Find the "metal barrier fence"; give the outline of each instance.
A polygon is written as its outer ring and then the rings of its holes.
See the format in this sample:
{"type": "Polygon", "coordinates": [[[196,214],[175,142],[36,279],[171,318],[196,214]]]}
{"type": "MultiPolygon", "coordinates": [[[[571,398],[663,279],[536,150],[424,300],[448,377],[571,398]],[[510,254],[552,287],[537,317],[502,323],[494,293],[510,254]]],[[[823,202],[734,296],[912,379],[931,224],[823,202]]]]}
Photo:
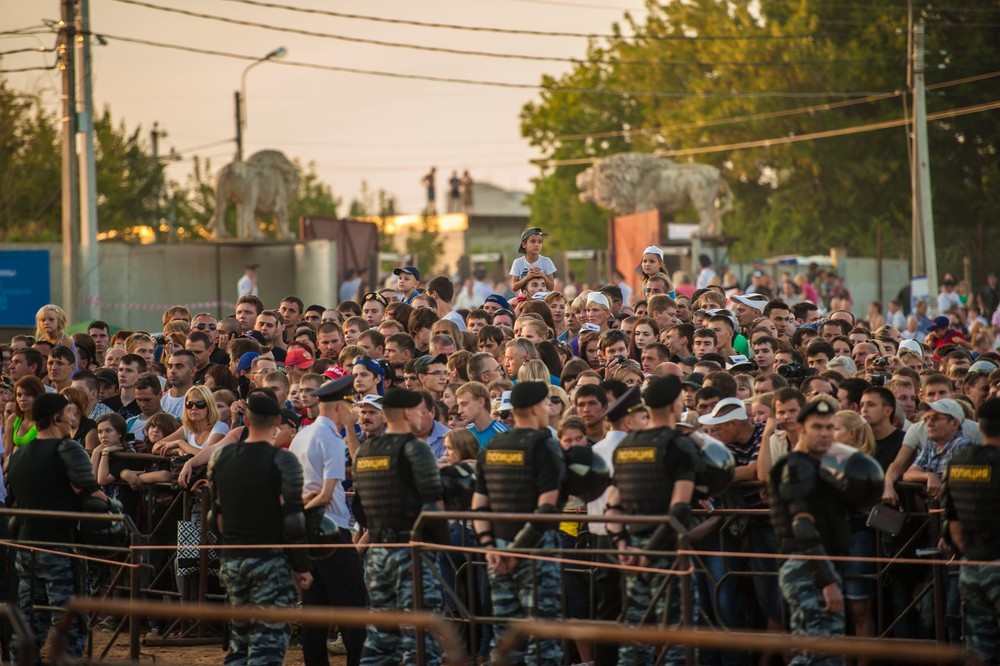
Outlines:
{"type": "MultiPolygon", "coordinates": [[[[614,623],[586,621],[543,622],[539,621],[513,622],[498,652],[504,653],[527,634],[593,641],[628,641],[663,645],[681,642],[688,646],[775,651],[804,648],[835,651],[843,655],[879,658],[887,654],[910,661],[968,662],[970,656],[962,649],[943,645],[947,637],[945,593],[948,577],[944,572],[944,560],[925,561],[905,556],[918,543],[934,542],[940,530],[940,511],[923,497],[921,486],[900,483],[898,487],[910,511],[910,529],[887,550],[879,539],[875,574],[878,635],[886,649],[878,649],[879,643],[856,639],[812,643],[786,635],[733,631],[715,632],[693,628],[692,574],[706,572],[700,558],[717,553],[692,548],[683,535],[676,552],[644,554],[676,556],[675,564],[667,573],[680,577],[682,600],[682,627],[672,630],[656,627],[623,628],[614,623]],[[924,567],[930,565],[932,573],[897,617],[884,625],[881,610],[890,605],[883,582],[898,566],[924,567]],[[886,640],[898,627],[904,613],[909,613],[928,594],[933,603],[934,640],[886,640]]],[[[223,641],[221,634],[210,635],[207,623],[234,618],[232,607],[206,605],[210,547],[203,509],[200,513],[202,518],[197,605],[157,604],[142,600],[151,595],[188,599],[190,590],[171,591],[152,587],[171,567],[174,552],[159,572],[154,571],[148,554],[167,546],[153,544],[170,528],[172,509],[162,512],[159,521],[153,521],[155,495],[165,492],[166,486],[148,486],[140,510],[147,512],[141,521],[148,529],[142,533],[128,516],[111,517],[98,514],[59,514],[69,520],[123,520],[131,533],[129,548],[87,547],[108,555],[104,557],[85,556],[110,568],[110,578],[104,593],[94,599],[73,601],[73,612],[92,612],[128,618],[129,659],[138,660],[140,652],[140,607],[145,616],[169,619],[198,636],[147,641],[147,645],[177,645],[223,641]],[[115,592],[129,596],[130,604],[110,598],[115,592]]],[[[476,574],[486,565],[481,559],[484,550],[463,544],[451,547],[413,541],[414,611],[420,612],[422,568],[430,565],[432,574],[442,580],[453,607],[451,623],[465,627],[468,643],[474,651],[477,627],[498,620],[489,613],[476,613],[476,574]],[[445,551],[459,554],[458,576],[466,578],[466,595],[462,599],[429,558],[445,551]]],[[[475,519],[588,523],[593,522],[665,523],[666,516],[588,516],[584,515],[490,514],[466,512],[439,512],[420,515],[413,531],[416,535],[427,520],[469,521],[475,519]]],[[[633,569],[605,561],[584,562],[572,557],[581,551],[561,548],[504,552],[534,562],[553,559],[590,580],[588,598],[594,599],[593,574],[598,568],[633,569]]],[[[723,524],[737,518],[763,518],[767,510],[733,509],[694,512],[698,515],[723,517],[723,524]]],[[[170,502],[184,518],[190,518],[190,493],[179,490],[170,502]]],[[[121,634],[124,623],[118,627],[95,660],[102,661],[121,634]]],[[[26,633],[14,610],[8,607],[5,614],[20,637],[26,633]]],[[[8,543],[17,548],[68,547],[72,544],[8,543]]],[[[51,515],[46,513],[0,508],[0,515],[51,515]]],[[[612,549],[589,549],[588,555],[613,557],[618,552],[612,549]]],[[[742,557],[784,557],[773,553],[730,553],[742,557]]],[[[437,630],[429,624],[417,623],[417,632],[437,630]]],[[[653,619],[656,596],[646,614],[653,619]]],[[[385,614],[362,614],[368,617],[388,618],[385,614]]],[[[92,638],[87,655],[94,658],[92,638]]],[[[171,534],[168,542],[176,543],[176,533],[171,534]]],[[[423,643],[419,636],[416,644],[422,652],[423,643]]]]}

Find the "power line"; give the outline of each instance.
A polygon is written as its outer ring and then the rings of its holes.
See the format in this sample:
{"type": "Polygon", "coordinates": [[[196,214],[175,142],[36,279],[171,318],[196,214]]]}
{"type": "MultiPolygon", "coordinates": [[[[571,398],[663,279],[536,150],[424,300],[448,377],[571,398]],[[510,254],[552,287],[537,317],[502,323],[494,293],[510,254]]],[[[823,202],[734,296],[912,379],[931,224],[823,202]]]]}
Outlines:
{"type": "MultiPolygon", "coordinates": [[[[578,58],[472,50],[398,42],[343,35],[275,25],[163,6],[137,0],[112,0],[119,3],[198,18],[222,22],[227,24],[264,29],[279,32],[367,45],[447,54],[517,60],[576,64],[595,61],[591,58],[578,58]]],[[[868,62],[903,61],[904,57],[899,55],[881,57],[842,59],[820,59],[796,61],[771,60],[767,61],[689,61],[667,60],[634,61],[602,58],[596,61],[625,66],[649,66],[653,67],[676,66],[710,67],[721,66],[735,66],[754,67],[765,66],[786,67],[804,65],[827,65],[868,62]]]]}
{"type": "MultiPolygon", "coordinates": [[[[786,136],[696,148],[654,151],[655,155],[665,157],[688,156],[764,147],[770,147],[806,141],[844,136],[905,126],[911,123],[911,119],[903,118],[836,129],[791,136],[786,136]]],[[[928,114],[927,121],[939,120],[1000,109],[1000,100],[981,104],[928,114]]],[[[568,166],[592,164],[602,157],[558,160],[538,160],[534,162],[540,166],[568,166]]]]}
{"type": "MultiPolygon", "coordinates": [[[[552,138],[556,141],[571,141],[621,137],[636,134],[661,134],[674,131],[724,125],[742,122],[790,116],[829,110],[905,96],[902,92],[897,91],[893,93],[874,95],[862,98],[821,104],[784,110],[707,120],[703,120],[669,126],[649,128],[637,128],[580,134],[560,135],[552,138]]],[[[927,85],[926,90],[935,90],[1000,77],[1000,70],[982,74],[927,85]]]]}
{"type": "MultiPolygon", "coordinates": [[[[292,6],[256,0],[223,0],[254,6],[302,13],[373,22],[452,30],[550,37],[562,37],[596,39],[622,39],[623,35],[503,28],[440,23],[372,16],[292,6]]],[[[630,37],[637,39],[646,39],[654,41],[683,41],[716,40],[726,41],[811,39],[814,35],[807,33],[780,35],[757,34],[753,35],[651,35],[638,33],[630,37]]]]}
{"type": "Polygon", "coordinates": [[[50,53],[55,51],[55,48],[37,47],[29,47],[27,48],[13,49],[5,51],[0,51],[0,56],[13,55],[23,53],[50,53]]]}
{"type": "Polygon", "coordinates": [[[530,4],[535,4],[570,7],[589,9],[614,10],[624,12],[644,11],[644,7],[637,7],[633,8],[607,5],[601,5],[555,0],[507,0],[511,2],[518,2],[530,4]]]}
{"type": "Polygon", "coordinates": [[[35,71],[46,71],[56,69],[55,64],[50,66],[40,66],[16,68],[4,69],[0,69],[0,74],[6,74],[21,73],[35,71]]]}
{"type": "Polygon", "coordinates": [[[48,30],[43,30],[47,27],[43,24],[35,24],[37,25],[27,26],[22,28],[0,31],[0,35],[11,35],[32,34],[36,34],[36,32],[48,32],[48,30]]]}
{"type": "MultiPolygon", "coordinates": [[[[876,92],[837,92],[833,91],[811,92],[711,92],[655,91],[595,88],[554,87],[532,84],[446,77],[355,68],[285,60],[269,61],[276,65],[407,80],[414,80],[522,90],[544,90],[548,92],[564,92],[568,93],[614,95],[625,97],[692,98],[802,98],[831,97],[848,98],[884,94],[876,92]]],[[[137,38],[101,33],[103,37],[129,43],[213,56],[224,57],[246,61],[260,61],[259,56],[240,54],[210,49],[172,44],[137,38]]]]}

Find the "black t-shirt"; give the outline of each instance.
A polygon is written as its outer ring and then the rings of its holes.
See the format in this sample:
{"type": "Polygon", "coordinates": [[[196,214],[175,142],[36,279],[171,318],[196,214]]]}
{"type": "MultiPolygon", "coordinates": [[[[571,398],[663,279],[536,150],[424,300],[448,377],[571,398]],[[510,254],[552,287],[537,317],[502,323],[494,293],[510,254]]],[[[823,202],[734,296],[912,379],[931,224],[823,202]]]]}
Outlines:
{"type": "Polygon", "coordinates": [[[228,354],[222,349],[216,347],[210,355],[209,360],[210,364],[217,364],[228,365],[230,360],[228,354]]]}
{"type": "Polygon", "coordinates": [[[282,348],[276,347],[272,347],[270,351],[273,356],[275,360],[276,364],[283,365],[287,354],[287,350],[282,348]]]}
{"type": "Polygon", "coordinates": [[[876,440],[874,457],[883,469],[883,472],[887,470],[895,459],[902,445],[905,433],[900,429],[896,429],[884,439],[876,440]]]}
{"type": "Polygon", "coordinates": [[[268,442],[248,442],[226,446],[218,452],[212,463],[212,485],[221,507],[223,522],[223,539],[226,544],[282,544],[281,475],[274,461],[276,455],[293,455],[285,450],[275,450],[268,442]]]}

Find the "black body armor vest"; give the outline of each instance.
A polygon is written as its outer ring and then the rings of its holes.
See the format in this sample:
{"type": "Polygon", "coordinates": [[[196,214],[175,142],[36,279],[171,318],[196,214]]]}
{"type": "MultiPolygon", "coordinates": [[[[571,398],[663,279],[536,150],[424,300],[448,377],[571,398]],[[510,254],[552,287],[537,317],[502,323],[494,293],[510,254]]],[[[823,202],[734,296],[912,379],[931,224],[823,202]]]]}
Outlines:
{"type": "Polygon", "coordinates": [[[1000,559],[1000,527],[997,523],[997,517],[1000,512],[1000,449],[992,446],[972,446],[956,454],[949,463],[945,483],[949,516],[959,519],[965,548],[965,555],[972,560],[991,560],[1000,559]]]}
{"type": "Polygon", "coordinates": [[[390,542],[400,538],[408,538],[414,522],[421,510],[422,503],[413,486],[411,469],[404,451],[405,444],[414,437],[408,434],[386,434],[364,442],[359,448],[353,464],[353,483],[356,494],[361,498],[372,542],[390,542]]]}
{"type": "MultiPolygon", "coordinates": [[[[518,428],[512,431],[499,434],[490,441],[482,455],[482,468],[490,502],[490,511],[500,513],[532,513],[537,509],[538,494],[533,467],[535,447],[542,445],[551,436],[548,431],[518,428]]],[[[523,526],[524,522],[494,521],[493,530],[496,537],[511,540],[523,526]]]]}

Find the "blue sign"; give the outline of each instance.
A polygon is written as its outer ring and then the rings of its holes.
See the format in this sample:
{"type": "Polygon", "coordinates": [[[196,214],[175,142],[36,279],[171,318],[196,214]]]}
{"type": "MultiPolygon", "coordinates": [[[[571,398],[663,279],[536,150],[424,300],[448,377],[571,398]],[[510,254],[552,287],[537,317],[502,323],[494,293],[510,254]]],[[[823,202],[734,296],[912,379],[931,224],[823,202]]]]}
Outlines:
{"type": "Polygon", "coordinates": [[[34,328],[36,323],[35,314],[43,306],[51,302],[50,279],[50,258],[48,250],[0,250],[0,327],[15,327],[34,328]]]}

